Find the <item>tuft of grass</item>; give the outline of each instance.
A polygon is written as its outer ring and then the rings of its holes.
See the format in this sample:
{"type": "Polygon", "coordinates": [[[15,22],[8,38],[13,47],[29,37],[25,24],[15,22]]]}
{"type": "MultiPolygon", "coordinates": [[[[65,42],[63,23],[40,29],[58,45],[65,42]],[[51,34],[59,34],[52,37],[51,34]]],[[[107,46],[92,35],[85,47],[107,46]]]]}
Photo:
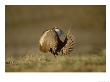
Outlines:
{"type": "Polygon", "coordinates": [[[12,57],[14,56],[8,57],[6,57],[6,67],[5,71],[8,72],[105,72],[106,70],[106,58],[105,54],[101,53],[97,54],[75,54],[60,56],[60,55],[55,58],[53,55],[49,54],[42,54],[38,53],[40,54],[28,54],[24,56],[12,57]]]}

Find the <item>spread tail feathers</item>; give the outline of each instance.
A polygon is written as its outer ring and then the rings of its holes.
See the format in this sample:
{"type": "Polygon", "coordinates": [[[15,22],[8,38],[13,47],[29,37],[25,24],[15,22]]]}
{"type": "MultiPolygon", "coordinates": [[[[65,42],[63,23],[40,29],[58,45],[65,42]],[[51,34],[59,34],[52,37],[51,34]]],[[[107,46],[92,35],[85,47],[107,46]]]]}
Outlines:
{"type": "Polygon", "coordinates": [[[72,52],[74,47],[76,43],[74,35],[69,31],[71,30],[68,30],[67,36],[67,40],[68,39],[66,44],[61,50],[62,55],[66,55],[71,53],[69,52],[72,52]]]}

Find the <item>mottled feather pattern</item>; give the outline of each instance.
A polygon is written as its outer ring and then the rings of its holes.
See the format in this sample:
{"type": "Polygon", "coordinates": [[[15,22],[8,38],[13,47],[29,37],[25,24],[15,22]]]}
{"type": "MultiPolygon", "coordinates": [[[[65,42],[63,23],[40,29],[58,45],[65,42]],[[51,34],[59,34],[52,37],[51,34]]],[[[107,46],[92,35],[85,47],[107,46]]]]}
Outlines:
{"type": "MultiPolygon", "coordinates": [[[[45,52],[49,51],[50,48],[56,48],[58,44],[58,41],[57,41],[57,36],[56,34],[55,31],[52,30],[49,30],[47,32],[45,32],[45,34],[42,37],[45,36],[45,37],[44,37],[45,39],[43,39],[43,41],[41,42],[43,44],[39,46],[42,47],[41,49],[41,51],[44,51],[45,52]],[[46,35],[46,36],[45,35],[46,35]],[[43,47],[42,46],[43,46],[43,47]]],[[[40,41],[42,40],[40,39],[40,41]]]]}

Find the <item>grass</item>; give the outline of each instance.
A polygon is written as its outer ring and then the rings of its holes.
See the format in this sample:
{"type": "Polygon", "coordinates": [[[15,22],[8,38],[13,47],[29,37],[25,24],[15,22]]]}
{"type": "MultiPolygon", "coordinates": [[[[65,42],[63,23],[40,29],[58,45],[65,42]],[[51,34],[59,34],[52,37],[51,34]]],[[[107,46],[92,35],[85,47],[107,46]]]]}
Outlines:
{"type": "Polygon", "coordinates": [[[11,56],[10,57],[6,57],[6,67],[5,71],[8,72],[105,72],[106,70],[106,57],[104,53],[101,52],[97,54],[73,54],[61,56],[60,55],[55,58],[54,56],[48,53],[49,54],[38,53],[40,54],[28,54],[24,56],[19,56],[15,57],[11,56]]]}

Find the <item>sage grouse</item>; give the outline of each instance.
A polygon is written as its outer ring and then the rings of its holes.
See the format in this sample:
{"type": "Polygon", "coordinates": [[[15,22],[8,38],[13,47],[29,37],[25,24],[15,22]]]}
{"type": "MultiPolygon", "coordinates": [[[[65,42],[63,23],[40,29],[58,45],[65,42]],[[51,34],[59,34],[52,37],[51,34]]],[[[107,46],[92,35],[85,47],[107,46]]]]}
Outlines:
{"type": "Polygon", "coordinates": [[[74,39],[71,34],[67,33],[69,34],[65,34],[62,30],[57,27],[55,27],[53,28],[48,30],[44,32],[43,33],[41,37],[39,42],[40,44],[40,50],[43,52],[50,52],[55,56],[59,54],[65,55],[63,54],[68,54],[73,50],[73,46],[75,42],[74,43],[74,39]]]}

